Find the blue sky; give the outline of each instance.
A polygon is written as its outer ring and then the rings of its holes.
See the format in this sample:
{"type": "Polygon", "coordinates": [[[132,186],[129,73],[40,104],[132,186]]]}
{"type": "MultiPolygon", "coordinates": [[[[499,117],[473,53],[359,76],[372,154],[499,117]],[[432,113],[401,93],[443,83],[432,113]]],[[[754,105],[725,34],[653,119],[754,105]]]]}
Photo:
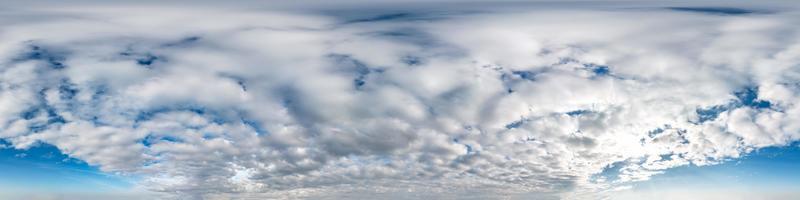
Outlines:
{"type": "Polygon", "coordinates": [[[732,159],[721,164],[708,166],[686,166],[669,169],[662,174],[653,176],[651,180],[634,183],[630,190],[617,195],[613,199],[669,199],[678,197],[683,198],[714,199],[783,199],[795,197],[800,193],[800,174],[797,173],[800,168],[800,148],[796,145],[764,148],[746,155],[738,159],[732,159]]]}
{"type": "MultiPolygon", "coordinates": [[[[122,192],[132,189],[132,178],[119,176],[102,172],[95,167],[90,166],[83,161],[69,157],[61,153],[56,147],[46,144],[38,144],[28,149],[15,149],[11,147],[0,149],[0,186],[0,193],[9,194],[48,194],[93,193],[105,193],[122,192]]],[[[2,144],[8,144],[5,140],[2,144]]]]}
{"type": "Polygon", "coordinates": [[[636,185],[643,189],[649,187],[672,187],[689,189],[704,188],[721,188],[767,190],[791,190],[800,189],[800,176],[797,172],[800,167],[800,148],[796,145],[784,147],[771,147],[757,150],[738,159],[732,159],[722,164],[716,165],[697,167],[699,166],[687,166],[669,169],[664,174],[654,176],[652,180],[636,185]]]}

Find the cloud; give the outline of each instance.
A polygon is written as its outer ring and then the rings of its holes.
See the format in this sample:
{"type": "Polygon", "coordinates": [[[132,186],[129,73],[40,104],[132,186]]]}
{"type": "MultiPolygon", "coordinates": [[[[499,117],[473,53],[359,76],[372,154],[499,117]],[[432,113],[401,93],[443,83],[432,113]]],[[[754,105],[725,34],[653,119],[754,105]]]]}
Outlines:
{"type": "Polygon", "coordinates": [[[389,198],[529,198],[583,198],[609,193],[676,166],[717,164],[763,147],[786,145],[800,138],[799,114],[800,47],[796,12],[784,10],[750,15],[750,8],[686,7],[639,9],[602,7],[539,9],[482,8],[481,12],[447,12],[432,10],[419,13],[394,12],[358,17],[275,9],[189,8],[110,5],[32,8],[12,14],[0,38],[0,136],[19,149],[41,142],[52,144],[68,155],[112,173],[141,177],[140,187],[162,194],[161,198],[224,199],[239,197],[286,198],[363,198],[380,194],[389,198]],[[30,18],[30,12],[48,17],[30,18]]]}

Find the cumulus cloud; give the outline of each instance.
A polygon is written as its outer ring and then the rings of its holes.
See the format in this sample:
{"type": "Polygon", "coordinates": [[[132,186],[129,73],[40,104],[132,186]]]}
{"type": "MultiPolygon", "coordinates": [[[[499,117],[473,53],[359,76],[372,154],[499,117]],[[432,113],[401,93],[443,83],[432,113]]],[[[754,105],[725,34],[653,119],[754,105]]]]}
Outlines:
{"type": "Polygon", "coordinates": [[[156,7],[148,4],[56,7],[24,6],[3,18],[0,39],[0,137],[18,149],[45,142],[56,146],[64,153],[110,173],[140,177],[139,186],[168,198],[217,199],[254,197],[271,198],[361,198],[378,195],[395,198],[588,198],[608,194],[676,166],[717,164],[763,147],[786,145],[800,138],[800,97],[800,31],[797,11],[790,9],[647,4],[575,7],[551,4],[541,7],[461,7],[450,10],[418,9],[409,12],[377,11],[364,14],[340,14],[345,8],[330,10],[156,7]]]}

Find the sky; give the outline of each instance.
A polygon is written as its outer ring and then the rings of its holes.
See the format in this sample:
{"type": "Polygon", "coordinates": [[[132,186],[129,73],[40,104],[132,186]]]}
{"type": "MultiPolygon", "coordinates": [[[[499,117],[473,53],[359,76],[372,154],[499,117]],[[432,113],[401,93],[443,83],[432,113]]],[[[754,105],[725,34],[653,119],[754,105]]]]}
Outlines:
{"type": "Polygon", "coordinates": [[[791,199],[800,195],[800,73],[800,5],[794,1],[506,1],[272,1],[243,1],[234,3],[171,1],[109,2],[71,1],[1,2],[0,27],[0,199],[564,199],[791,199]]]}

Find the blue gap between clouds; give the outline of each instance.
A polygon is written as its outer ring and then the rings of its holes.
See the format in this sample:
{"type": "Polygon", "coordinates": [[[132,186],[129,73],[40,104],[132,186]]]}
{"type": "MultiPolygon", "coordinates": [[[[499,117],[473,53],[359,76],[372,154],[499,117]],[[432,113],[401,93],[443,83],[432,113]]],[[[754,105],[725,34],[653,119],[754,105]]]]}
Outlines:
{"type": "Polygon", "coordinates": [[[349,71],[355,72],[356,76],[353,81],[355,89],[360,90],[366,83],[366,78],[372,71],[367,65],[357,59],[353,58],[349,55],[339,54],[332,54],[327,57],[332,59],[339,67],[342,67],[349,71]]]}
{"type": "Polygon", "coordinates": [[[159,56],[157,56],[149,52],[139,53],[140,52],[135,52],[131,50],[128,50],[123,52],[119,53],[120,56],[131,59],[135,60],[137,65],[143,66],[146,68],[151,69],[153,64],[154,64],[158,61],[162,61],[164,59],[159,56]]]}
{"type": "Polygon", "coordinates": [[[591,111],[582,109],[578,110],[570,111],[564,114],[568,114],[566,115],[573,117],[582,115],[586,114],[591,113],[591,111]]]}
{"type": "Polygon", "coordinates": [[[592,72],[595,77],[600,76],[602,76],[610,74],[610,70],[608,66],[604,65],[600,65],[592,63],[586,63],[588,64],[583,64],[584,67],[591,72],[592,72]]]}
{"type": "MultiPolygon", "coordinates": [[[[53,124],[62,124],[67,122],[63,117],[58,114],[55,108],[45,103],[45,93],[46,89],[41,89],[37,96],[38,101],[38,105],[31,107],[20,114],[21,119],[30,120],[42,115],[45,115],[47,119],[46,121],[40,121],[34,122],[28,125],[29,130],[33,132],[39,132],[45,130],[49,126],[53,124]]],[[[59,88],[61,98],[74,96],[77,90],[67,89],[63,89],[59,88]]]]}
{"type": "Polygon", "coordinates": [[[733,109],[743,107],[749,107],[755,109],[772,109],[773,107],[772,103],[768,101],[762,100],[757,100],[758,94],[758,86],[749,86],[737,91],[733,92],[736,99],[726,104],[720,105],[716,105],[706,108],[700,108],[696,109],[696,113],[698,116],[698,121],[692,123],[699,124],[716,119],[721,113],[726,112],[733,109]]]}
{"type": "Polygon", "coordinates": [[[165,43],[161,46],[164,47],[182,47],[186,46],[191,45],[198,42],[201,38],[202,37],[197,36],[188,36],[177,41],[165,43]]]}
{"type": "Polygon", "coordinates": [[[688,12],[717,15],[741,15],[757,13],[757,11],[739,8],[725,7],[667,7],[666,9],[677,11],[688,12]]]}
{"type": "Polygon", "coordinates": [[[65,68],[66,66],[64,63],[66,59],[66,52],[49,49],[35,44],[31,44],[27,46],[29,50],[12,61],[16,62],[20,62],[32,60],[36,60],[45,62],[51,68],[56,70],[65,68]]]}
{"type": "Polygon", "coordinates": [[[412,44],[426,49],[431,48],[438,48],[445,44],[443,44],[430,34],[424,31],[414,28],[406,27],[383,31],[379,31],[367,33],[368,35],[379,38],[404,43],[412,44]]]}

